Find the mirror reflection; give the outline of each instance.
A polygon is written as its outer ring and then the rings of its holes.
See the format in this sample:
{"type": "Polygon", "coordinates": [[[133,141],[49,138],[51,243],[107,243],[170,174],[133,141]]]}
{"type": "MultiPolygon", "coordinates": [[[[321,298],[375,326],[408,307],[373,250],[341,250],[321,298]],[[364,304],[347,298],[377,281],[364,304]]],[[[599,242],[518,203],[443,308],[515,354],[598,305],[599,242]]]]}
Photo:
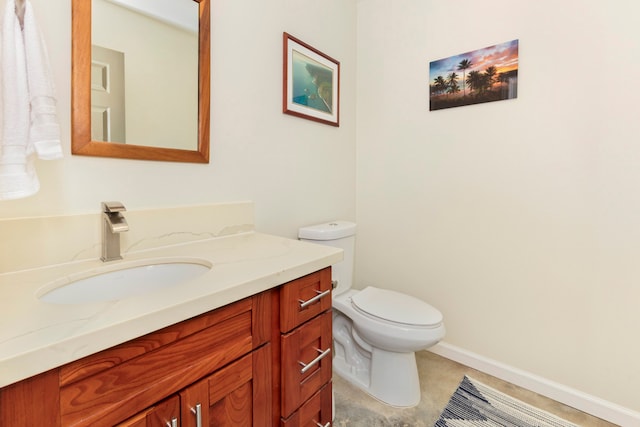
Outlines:
{"type": "Polygon", "coordinates": [[[197,146],[198,110],[198,4],[192,0],[152,0],[147,2],[139,0],[92,0],[91,93],[91,140],[196,150],[197,146]]]}

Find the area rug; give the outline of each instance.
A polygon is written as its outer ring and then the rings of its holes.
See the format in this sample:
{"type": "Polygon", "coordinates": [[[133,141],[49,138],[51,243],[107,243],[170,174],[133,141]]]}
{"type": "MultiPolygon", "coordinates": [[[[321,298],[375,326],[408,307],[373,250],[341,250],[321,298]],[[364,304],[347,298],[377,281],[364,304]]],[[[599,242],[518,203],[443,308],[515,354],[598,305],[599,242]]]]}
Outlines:
{"type": "Polygon", "coordinates": [[[464,427],[491,426],[514,427],[580,427],[574,424],[525,403],[485,385],[474,379],[465,376],[436,423],[433,427],[464,427]]]}

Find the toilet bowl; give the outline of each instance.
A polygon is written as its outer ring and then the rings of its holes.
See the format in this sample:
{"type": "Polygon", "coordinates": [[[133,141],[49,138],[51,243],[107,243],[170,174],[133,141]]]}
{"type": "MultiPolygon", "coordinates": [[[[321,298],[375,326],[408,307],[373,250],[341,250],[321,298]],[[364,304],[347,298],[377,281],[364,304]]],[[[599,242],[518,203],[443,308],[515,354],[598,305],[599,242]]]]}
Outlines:
{"type": "Polygon", "coordinates": [[[358,290],[351,289],[351,282],[354,256],[355,224],[343,220],[299,229],[299,239],[340,247],[344,249],[344,260],[332,267],[332,278],[336,286],[333,295],[333,338],[334,342],[333,369],[340,376],[384,403],[399,407],[409,407],[417,405],[420,400],[420,384],[414,352],[433,346],[444,337],[445,331],[442,314],[436,309],[423,301],[408,295],[371,286],[358,290]]]}

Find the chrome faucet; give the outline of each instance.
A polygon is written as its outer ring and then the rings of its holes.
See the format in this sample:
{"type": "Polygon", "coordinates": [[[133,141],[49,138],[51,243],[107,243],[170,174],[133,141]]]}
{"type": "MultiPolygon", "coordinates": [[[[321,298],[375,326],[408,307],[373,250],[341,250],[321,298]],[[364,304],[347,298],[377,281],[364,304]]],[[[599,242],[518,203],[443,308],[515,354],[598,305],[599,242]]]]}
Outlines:
{"type": "Polygon", "coordinates": [[[121,214],[126,210],[123,204],[119,202],[102,202],[102,253],[101,260],[105,262],[122,259],[120,251],[120,233],[128,231],[129,227],[124,216],[121,214]]]}

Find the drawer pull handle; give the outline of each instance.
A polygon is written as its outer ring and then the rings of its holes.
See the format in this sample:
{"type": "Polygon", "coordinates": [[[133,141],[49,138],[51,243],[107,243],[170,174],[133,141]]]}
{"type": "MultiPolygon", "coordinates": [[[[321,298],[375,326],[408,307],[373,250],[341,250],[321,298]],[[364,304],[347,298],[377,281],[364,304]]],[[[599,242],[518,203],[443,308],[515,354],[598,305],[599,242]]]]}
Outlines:
{"type": "Polygon", "coordinates": [[[303,309],[312,304],[331,293],[331,289],[330,289],[323,292],[318,290],[314,291],[318,294],[316,296],[306,301],[300,300],[299,301],[300,305],[300,309],[303,309]]]}
{"type": "Polygon", "coordinates": [[[193,408],[192,406],[191,411],[195,416],[196,418],[196,427],[202,427],[202,417],[201,404],[199,403],[193,408]]]}
{"type": "Polygon", "coordinates": [[[169,423],[169,420],[166,424],[167,427],[178,427],[178,419],[174,417],[174,419],[173,417],[169,423]]]}
{"type": "Polygon", "coordinates": [[[306,373],[309,369],[318,363],[325,357],[330,354],[331,350],[331,348],[327,348],[329,349],[323,351],[319,349],[316,349],[320,354],[313,360],[310,363],[306,364],[300,361],[299,362],[302,367],[300,371],[301,375],[302,374],[306,373]]]}
{"type": "Polygon", "coordinates": [[[316,422],[314,419],[314,421],[316,424],[316,426],[321,427],[329,427],[331,424],[331,422],[327,422],[326,424],[322,425],[323,424],[316,422]]]}

